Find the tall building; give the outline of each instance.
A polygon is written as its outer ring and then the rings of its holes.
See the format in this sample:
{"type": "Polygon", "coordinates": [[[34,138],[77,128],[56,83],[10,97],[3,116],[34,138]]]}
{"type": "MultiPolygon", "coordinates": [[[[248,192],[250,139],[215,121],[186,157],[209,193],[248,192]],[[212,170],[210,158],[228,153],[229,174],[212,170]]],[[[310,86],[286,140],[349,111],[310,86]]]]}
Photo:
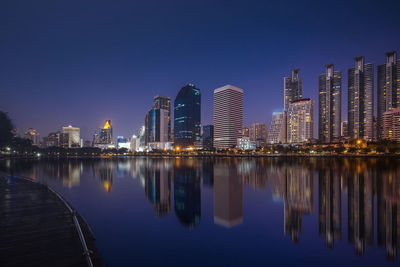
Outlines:
{"type": "Polygon", "coordinates": [[[348,135],[348,121],[342,121],[341,124],[341,137],[347,137],[348,135]]]}
{"type": "Polygon", "coordinates": [[[285,112],[273,112],[273,116],[271,122],[267,137],[267,144],[273,144],[286,143],[286,139],[287,129],[286,131],[287,123],[287,113],[285,112]]]}
{"type": "Polygon", "coordinates": [[[68,127],[62,127],[62,131],[64,134],[68,134],[69,138],[68,139],[68,146],[69,148],[80,147],[81,140],[80,137],[80,128],[74,127],[73,128],[70,124],[68,127]]]}
{"type": "Polygon", "coordinates": [[[293,101],[289,104],[287,115],[287,143],[303,143],[309,141],[313,138],[313,127],[314,123],[313,116],[313,102],[310,98],[306,98],[293,101]]]}
{"type": "Polygon", "coordinates": [[[167,109],[156,108],[152,108],[146,115],[145,121],[146,137],[146,144],[149,149],[166,149],[168,145],[168,135],[169,137],[168,128],[168,118],[169,118],[167,109]]]}
{"type": "Polygon", "coordinates": [[[163,109],[168,110],[168,141],[171,141],[171,100],[169,97],[160,95],[156,95],[154,98],[153,103],[153,108],[159,109],[163,109]]]}
{"type": "Polygon", "coordinates": [[[183,87],[182,87],[175,99],[174,104],[174,145],[184,148],[193,147],[197,143],[201,142],[201,98],[200,89],[196,88],[193,84],[189,84],[183,87]]]}
{"type": "Polygon", "coordinates": [[[214,148],[214,144],[213,140],[214,136],[214,126],[212,125],[206,125],[204,126],[203,127],[203,137],[202,135],[203,143],[203,149],[212,149],[214,148]]]}
{"type": "Polygon", "coordinates": [[[250,128],[250,141],[254,142],[256,145],[256,147],[261,147],[265,146],[267,137],[267,132],[265,123],[253,123],[250,128]]]}
{"type": "Polygon", "coordinates": [[[237,143],[237,139],[241,137],[243,118],[243,89],[230,85],[226,85],[214,90],[214,146],[219,149],[235,147],[237,143]]]}
{"type": "Polygon", "coordinates": [[[289,107],[289,103],[293,101],[295,101],[302,98],[302,80],[299,76],[299,70],[301,69],[295,69],[291,71],[291,76],[289,77],[284,77],[284,111],[287,111],[289,107]]]}
{"type": "Polygon", "coordinates": [[[400,108],[395,108],[383,113],[383,126],[382,124],[383,131],[381,135],[381,138],[394,141],[400,142],[400,108]]]}
{"type": "Polygon", "coordinates": [[[99,140],[100,144],[113,144],[113,134],[112,130],[111,121],[110,120],[106,120],[104,127],[99,129],[99,140]]]}
{"type": "Polygon", "coordinates": [[[24,138],[32,141],[32,145],[39,146],[40,144],[40,136],[38,132],[35,129],[31,128],[27,128],[29,129],[25,132],[24,138]]]}
{"type": "Polygon", "coordinates": [[[377,118],[378,128],[377,126],[378,134],[378,139],[382,138],[383,130],[383,114],[388,111],[390,111],[395,108],[400,108],[400,61],[397,57],[397,52],[393,51],[386,53],[386,63],[378,66],[377,97],[378,106],[377,109],[377,118]]]}
{"type": "Polygon", "coordinates": [[[69,144],[69,134],[67,133],[62,133],[59,131],[57,132],[51,133],[46,137],[43,138],[43,147],[61,147],[68,148],[69,144]]]}
{"type": "Polygon", "coordinates": [[[338,140],[341,136],[341,75],[342,77],[341,71],[335,71],[333,64],[329,64],[325,66],[325,73],[320,75],[319,76],[319,125],[318,129],[319,133],[319,140],[325,142],[329,143],[335,140],[338,140]]]}
{"type": "Polygon", "coordinates": [[[374,103],[374,67],[373,63],[364,63],[364,57],[360,56],[355,58],[355,66],[348,70],[348,129],[349,137],[353,139],[358,139],[373,140],[373,125],[374,103]]]}

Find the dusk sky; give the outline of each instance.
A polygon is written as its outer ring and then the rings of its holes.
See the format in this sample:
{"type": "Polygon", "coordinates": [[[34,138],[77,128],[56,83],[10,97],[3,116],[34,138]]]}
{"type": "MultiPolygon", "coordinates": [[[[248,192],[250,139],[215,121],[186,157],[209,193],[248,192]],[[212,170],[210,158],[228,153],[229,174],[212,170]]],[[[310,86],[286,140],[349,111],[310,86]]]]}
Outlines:
{"type": "Polygon", "coordinates": [[[400,52],[400,1],[223,1],[166,1],[100,1],[30,1],[8,0],[0,2],[0,110],[8,112],[21,135],[29,126],[37,129],[42,137],[69,124],[81,128],[81,134],[85,140],[91,140],[92,136],[108,118],[112,121],[115,135],[132,136],[144,122],[145,114],[151,106],[154,95],[159,94],[170,96],[173,101],[180,88],[188,83],[194,83],[202,92],[202,125],[213,123],[213,90],[224,85],[231,84],[244,89],[244,127],[254,122],[270,122],[272,112],[283,108],[283,77],[289,75],[292,68],[300,68],[300,75],[303,79],[303,96],[315,99],[315,130],[318,122],[318,75],[324,72],[324,64],[333,63],[336,70],[342,70],[343,110],[343,119],[347,119],[347,69],[353,66],[355,56],[365,56],[366,62],[374,62],[375,66],[384,63],[386,52],[393,50],[400,52]]]}

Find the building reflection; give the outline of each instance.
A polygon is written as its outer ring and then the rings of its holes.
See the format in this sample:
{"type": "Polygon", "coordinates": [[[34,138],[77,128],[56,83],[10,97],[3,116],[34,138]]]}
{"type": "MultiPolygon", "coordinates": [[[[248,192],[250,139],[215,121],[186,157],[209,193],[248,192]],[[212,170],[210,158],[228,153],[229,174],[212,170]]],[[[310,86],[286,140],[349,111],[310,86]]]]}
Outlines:
{"type": "Polygon", "coordinates": [[[170,173],[167,168],[165,161],[154,161],[150,159],[149,160],[145,169],[145,193],[147,198],[153,205],[155,215],[159,217],[165,216],[169,214],[171,205],[170,200],[171,180],[170,173]]]}
{"type": "Polygon", "coordinates": [[[333,248],[334,244],[334,240],[341,240],[342,227],[341,218],[341,176],[332,169],[328,170],[320,170],[318,175],[319,187],[319,234],[325,237],[326,247],[333,248]]]}
{"type": "Polygon", "coordinates": [[[193,161],[184,161],[180,159],[175,160],[174,177],[174,206],[176,215],[179,220],[183,225],[191,228],[196,226],[199,224],[201,216],[201,185],[200,187],[201,177],[199,168],[195,168],[195,165],[193,165],[193,161]]]}
{"type": "Polygon", "coordinates": [[[101,160],[103,161],[95,162],[92,166],[93,172],[93,176],[95,177],[97,176],[101,183],[107,193],[110,193],[113,182],[113,177],[114,167],[116,166],[116,162],[112,160],[101,160]]]}
{"type": "Polygon", "coordinates": [[[243,221],[243,204],[242,179],[238,172],[235,164],[230,163],[221,163],[219,162],[214,165],[214,223],[226,227],[232,227],[241,224],[243,221]]]}

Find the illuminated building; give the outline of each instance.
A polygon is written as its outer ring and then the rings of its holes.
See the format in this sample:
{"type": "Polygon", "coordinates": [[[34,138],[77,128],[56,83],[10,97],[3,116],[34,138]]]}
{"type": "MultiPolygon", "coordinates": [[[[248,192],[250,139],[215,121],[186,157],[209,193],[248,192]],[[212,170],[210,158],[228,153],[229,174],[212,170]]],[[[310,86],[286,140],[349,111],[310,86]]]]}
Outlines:
{"type": "Polygon", "coordinates": [[[313,127],[314,123],[313,116],[313,101],[309,97],[304,99],[300,99],[292,102],[289,105],[287,116],[287,143],[303,143],[309,141],[313,138],[313,127]]]}
{"type": "Polygon", "coordinates": [[[213,149],[214,147],[213,141],[214,135],[214,126],[212,125],[207,125],[203,126],[203,137],[202,135],[203,143],[203,149],[213,149]]]}
{"type": "Polygon", "coordinates": [[[171,101],[170,97],[160,95],[156,95],[154,98],[153,103],[153,108],[160,109],[164,109],[168,111],[168,127],[167,131],[168,135],[167,140],[169,142],[171,142],[172,137],[171,134],[171,101]]]}
{"type": "Polygon", "coordinates": [[[237,139],[241,137],[242,133],[243,115],[243,89],[230,85],[224,86],[214,90],[214,147],[218,149],[231,148],[237,146],[237,139]]]}
{"type": "Polygon", "coordinates": [[[242,130],[242,137],[250,137],[250,132],[248,131],[250,131],[248,127],[243,127],[242,130]]]}
{"type": "Polygon", "coordinates": [[[145,131],[146,127],[144,126],[143,126],[139,129],[138,133],[139,145],[139,151],[143,151],[146,150],[146,129],[145,131]]]}
{"type": "Polygon", "coordinates": [[[62,127],[62,131],[64,134],[68,134],[69,138],[68,139],[68,147],[71,148],[75,148],[80,147],[80,128],[74,127],[73,128],[70,124],[68,127],[62,127]]]}
{"type": "Polygon", "coordinates": [[[325,142],[329,143],[339,139],[341,136],[341,130],[340,132],[341,122],[341,76],[342,76],[341,71],[334,71],[334,67],[332,63],[325,66],[325,73],[320,75],[319,76],[319,123],[318,127],[319,135],[319,140],[325,142]]]}
{"type": "Polygon", "coordinates": [[[267,132],[265,123],[253,123],[250,128],[249,136],[251,141],[255,143],[256,145],[256,147],[261,147],[265,146],[266,141],[267,137],[267,132]]]}
{"type": "Polygon", "coordinates": [[[267,144],[273,144],[286,143],[286,139],[287,129],[286,131],[287,123],[287,114],[284,112],[273,112],[273,115],[270,126],[267,136],[267,144]]]}
{"type": "Polygon", "coordinates": [[[147,149],[151,150],[156,149],[165,149],[169,148],[168,133],[168,110],[159,108],[153,108],[146,114],[145,121],[145,137],[147,149]]]}
{"type": "Polygon", "coordinates": [[[348,70],[348,133],[350,138],[355,139],[373,140],[373,125],[374,103],[374,67],[373,63],[364,63],[364,57],[360,56],[355,58],[355,66],[348,70]]]}
{"type": "Polygon", "coordinates": [[[68,148],[69,146],[69,135],[66,133],[62,133],[59,131],[57,132],[51,133],[46,137],[43,138],[43,147],[61,147],[68,148]]]}
{"type": "Polygon", "coordinates": [[[140,141],[139,137],[138,137],[135,135],[134,134],[131,138],[130,146],[130,150],[134,152],[138,152],[140,147],[140,141]]]}
{"type": "Polygon", "coordinates": [[[201,142],[201,97],[200,90],[193,85],[189,84],[183,87],[182,87],[175,99],[174,104],[174,145],[182,148],[193,147],[201,142]]]}
{"type": "Polygon", "coordinates": [[[384,139],[389,140],[400,142],[400,108],[395,108],[383,113],[383,118],[382,129],[383,129],[381,137],[384,139]]]}
{"type": "Polygon", "coordinates": [[[348,135],[348,122],[346,121],[342,121],[341,124],[341,137],[347,137],[348,135]]]}
{"type": "Polygon", "coordinates": [[[39,146],[40,144],[40,136],[38,132],[35,129],[31,128],[27,128],[29,129],[25,132],[24,138],[32,141],[32,145],[39,146]]]}
{"type": "Polygon", "coordinates": [[[118,136],[117,139],[117,147],[118,149],[125,148],[128,150],[131,150],[131,143],[129,139],[127,138],[122,137],[124,136],[118,136]]]}
{"type": "Polygon", "coordinates": [[[237,143],[236,147],[239,149],[244,150],[252,150],[256,149],[256,145],[255,142],[251,141],[249,137],[242,137],[237,139],[237,143]]]}
{"type": "Polygon", "coordinates": [[[103,145],[113,144],[113,136],[111,122],[110,120],[106,120],[104,127],[99,129],[99,144],[105,144],[103,145]]]}
{"type": "Polygon", "coordinates": [[[394,51],[386,53],[386,63],[378,66],[377,83],[377,114],[378,134],[377,132],[378,138],[383,138],[383,119],[384,113],[396,108],[400,108],[400,61],[397,57],[397,52],[394,51]]]}
{"type": "Polygon", "coordinates": [[[214,223],[226,227],[233,227],[242,223],[243,221],[243,192],[241,180],[241,176],[239,175],[235,166],[226,166],[226,164],[220,164],[216,163],[214,166],[214,223]]]}
{"type": "Polygon", "coordinates": [[[284,109],[285,113],[288,109],[290,103],[297,100],[302,98],[302,80],[299,76],[299,70],[301,69],[295,69],[291,71],[291,77],[284,77],[284,109]]]}

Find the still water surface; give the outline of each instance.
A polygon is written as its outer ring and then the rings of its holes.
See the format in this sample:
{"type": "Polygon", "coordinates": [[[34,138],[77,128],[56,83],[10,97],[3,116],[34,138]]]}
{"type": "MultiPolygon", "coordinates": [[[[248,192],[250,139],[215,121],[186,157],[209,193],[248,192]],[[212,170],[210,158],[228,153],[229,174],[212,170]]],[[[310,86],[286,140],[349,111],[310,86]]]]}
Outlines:
{"type": "Polygon", "coordinates": [[[88,222],[96,237],[97,246],[107,266],[151,266],[156,265],[205,266],[260,265],[310,265],[395,266],[400,263],[397,250],[400,246],[400,159],[334,159],[300,158],[296,159],[278,158],[253,159],[225,158],[190,158],[172,159],[129,158],[123,159],[65,160],[10,160],[1,162],[1,169],[13,168],[15,172],[32,178],[50,186],[66,198],[88,222]]]}

